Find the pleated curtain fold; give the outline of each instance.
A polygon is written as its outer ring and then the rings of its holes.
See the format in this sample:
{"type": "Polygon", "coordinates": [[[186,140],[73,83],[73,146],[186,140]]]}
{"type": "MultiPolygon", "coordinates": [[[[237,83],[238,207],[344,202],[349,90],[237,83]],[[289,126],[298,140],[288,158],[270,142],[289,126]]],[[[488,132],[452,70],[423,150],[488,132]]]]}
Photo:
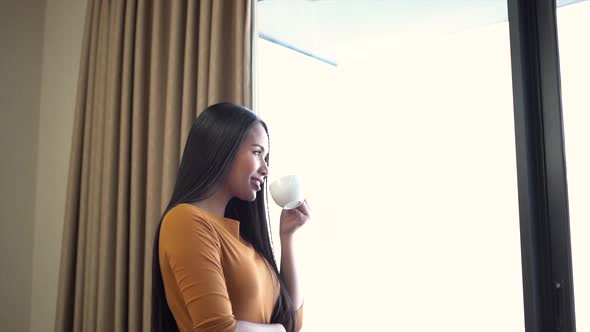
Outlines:
{"type": "Polygon", "coordinates": [[[222,101],[233,102],[252,107],[252,65],[254,0],[88,0],[76,105],[64,225],[55,331],[150,331],[152,241],[157,224],[172,192],[184,142],[194,119],[206,106],[222,101]]]}

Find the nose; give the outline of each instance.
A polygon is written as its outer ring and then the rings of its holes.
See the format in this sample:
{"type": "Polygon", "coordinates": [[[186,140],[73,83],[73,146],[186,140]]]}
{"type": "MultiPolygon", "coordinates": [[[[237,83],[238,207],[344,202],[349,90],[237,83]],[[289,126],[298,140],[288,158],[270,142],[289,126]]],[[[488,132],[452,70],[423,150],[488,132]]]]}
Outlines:
{"type": "Polygon", "coordinates": [[[265,177],[268,176],[269,170],[269,168],[266,162],[262,162],[262,164],[259,170],[259,172],[261,175],[265,177]]]}

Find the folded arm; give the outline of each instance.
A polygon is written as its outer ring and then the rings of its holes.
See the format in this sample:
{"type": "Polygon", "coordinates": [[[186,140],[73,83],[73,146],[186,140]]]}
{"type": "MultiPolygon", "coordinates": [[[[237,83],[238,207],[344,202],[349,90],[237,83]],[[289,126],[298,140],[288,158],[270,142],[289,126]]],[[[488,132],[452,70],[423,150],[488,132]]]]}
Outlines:
{"type": "Polygon", "coordinates": [[[175,281],[182,294],[185,306],[191,318],[193,331],[204,332],[285,332],[283,326],[279,324],[260,324],[236,320],[233,314],[221,263],[221,250],[218,236],[214,228],[205,219],[193,218],[172,218],[163,224],[160,236],[160,245],[161,251],[166,256],[174,275],[175,281]]]}

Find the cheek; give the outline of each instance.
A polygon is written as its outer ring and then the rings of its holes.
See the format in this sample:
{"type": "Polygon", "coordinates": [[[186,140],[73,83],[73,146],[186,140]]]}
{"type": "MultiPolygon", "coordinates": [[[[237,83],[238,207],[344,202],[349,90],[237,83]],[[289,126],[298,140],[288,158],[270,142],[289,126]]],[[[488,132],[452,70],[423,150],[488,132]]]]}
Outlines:
{"type": "Polygon", "coordinates": [[[246,154],[241,156],[237,159],[232,172],[232,179],[239,181],[243,181],[245,177],[249,177],[256,169],[257,161],[255,157],[246,154]]]}
{"type": "Polygon", "coordinates": [[[241,164],[241,168],[244,172],[251,173],[255,170],[257,169],[257,162],[258,164],[257,158],[259,158],[254,155],[249,155],[244,157],[241,164]]]}

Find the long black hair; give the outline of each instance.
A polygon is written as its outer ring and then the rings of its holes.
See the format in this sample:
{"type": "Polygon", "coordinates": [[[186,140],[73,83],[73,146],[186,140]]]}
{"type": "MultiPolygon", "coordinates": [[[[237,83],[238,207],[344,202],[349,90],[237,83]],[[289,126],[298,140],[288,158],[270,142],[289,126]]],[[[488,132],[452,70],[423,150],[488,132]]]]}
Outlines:
{"type": "MultiPolygon", "coordinates": [[[[188,135],[173,192],[168,205],[162,215],[156,232],[154,241],[152,275],[152,309],[151,318],[152,332],[179,331],[174,318],[165,298],[165,293],[159,258],[159,237],[161,223],[167,212],[177,205],[183,203],[194,203],[210,197],[215,186],[221,183],[229,171],[242,140],[251,128],[260,123],[269,135],[267,126],[256,114],[244,107],[229,103],[220,103],[207,107],[195,120],[188,135]]],[[[257,192],[256,199],[251,203],[233,197],[226,206],[225,217],[241,221],[240,236],[251,244],[258,253],[266,259],[277,275],[280,283],[280,293],[271,317],[271,323],[283,324],[288,332],[294,331],[296,324],[295,310],[286,286],[280,277],[271,242],[268,219],[267,185],[265,180],[264,189],[257,192]]]]}

